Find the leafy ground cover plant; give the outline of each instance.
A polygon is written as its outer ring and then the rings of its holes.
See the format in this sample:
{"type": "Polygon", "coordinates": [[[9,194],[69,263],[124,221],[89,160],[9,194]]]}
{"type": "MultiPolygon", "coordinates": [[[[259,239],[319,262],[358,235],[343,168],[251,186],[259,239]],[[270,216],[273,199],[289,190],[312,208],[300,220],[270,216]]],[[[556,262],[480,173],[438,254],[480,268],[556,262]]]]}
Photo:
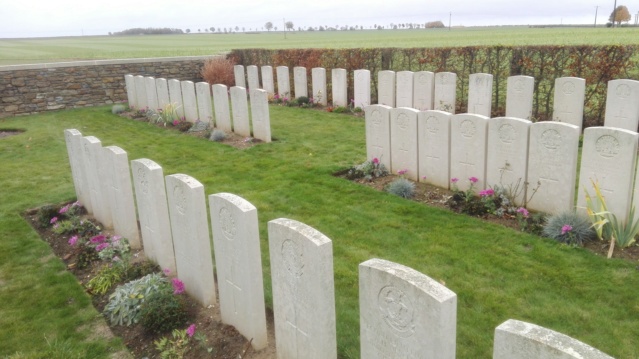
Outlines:
{"type": "Polygon", "coordinates": [[[109,295],[109,302],[104,309],[104,313],[113,325],[124,325],[129,326],[139,321],[140,317],[140,310],[141,306],[149,296],[162,290],[164,286],[168,285],[168,280],[159,273],[153,273],[136,280],[131,281],[121,286],[117,287],[113,294],[109,295]]]}
{"type": "Polygon", "coordinates": [[[362,178],[369,181],[375,178],[386,176],[390,173],[382,162],[377,158],[373,158],[372,160],[366,161],[349,169],[346,176],[350,179],[355,179],[362,178]]]}

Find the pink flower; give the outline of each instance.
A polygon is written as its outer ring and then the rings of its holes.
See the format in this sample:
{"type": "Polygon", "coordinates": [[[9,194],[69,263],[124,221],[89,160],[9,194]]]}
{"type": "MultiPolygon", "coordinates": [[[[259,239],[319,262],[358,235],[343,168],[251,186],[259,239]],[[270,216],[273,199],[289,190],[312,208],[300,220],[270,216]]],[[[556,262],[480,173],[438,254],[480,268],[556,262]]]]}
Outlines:
{"type": "Polygon", "coordinates": [[[427,176],[422,176],[422,179],[425,180],[427,179],[427,176]]]}
{"type": "Polygon", "coordinates": [[[104,242],[105,242],[106,238],[104,235],[99,235],[92,237],[90,240],[91,243],[96,244],[100,244],[104,242]]]}
{"type": "Polygon", "coordinates": [[[80,202],[79,201],[75,201],[72,205],[72,207],[80,207],[82,206],[80,202]]]}
{"type": "Polygon", "coordinates": [[[65,213],[69,210],[70,206],[71,205],[67,205],[63,207],[59,210],[58,214],[59,212],[59,214],[63,214],[65,213]]]}
{"type": "Polygon", "coordinates": [[[196,328],[195,324],[191,324],[187,329],[186,332],[189,337],[193,337],[193,336],[195,333],[196,328]]]}
{"type": "Polygon", "coordinates": [[[520,207],[516,212],[522,214],[523,217],[526,218],[529,216],[529,211],[525,208],[524,207],[520,207]]]}
{"type": "Polygon", "coordinates": [[[177,126],[179,123],[179,121],[177,120],[175,120],[172,122],[173,126],[177,126]]]}
{"type": "Polygon", "coordinates": [[[490,189],[483,190],[479,192],[479,195],[482,197],[486,197],[494,195],[494,190],[489,188],[490,189]]]}
{"type": "Polygon", "coordinates": [[[58,220],[58,218],[57,217],[53,217],[52,219],[51,217],[50,224],[55,224],[58,220]]]}
{"type": "Polygon", "coordinates": [[[379,159],[377,158],[373,158],[372,163],[375,164],[379,164],[379,159]]]}
{"type": "Polygon", "coordinates": [[[567,224],[562,227],[562,230],[561,234],[563,235],[571,231],[572,231],[573,227],[571,225],[567,224]]]}
{"type": "Polygon", "coordinates": [[[470,177],[469,180],[471,183],[476,183],[478,182],[478,178],[477,178],[473,176],[474,177],[470,177]]]}
{"type": "Polygon", "coordinates": [[[68,244],[72,246],[73,246],[77,243],[78,239],[78,237],[79,236],[75,235],[73,236],[68,240],[68,244]]]}
{"type": "Polygon", "coordinates": [[[163,272],[166,276],[170,275],[171,272],[170,269],[166,268],[162,270],[164,271],[163,272]]]}
{"type": "Polygon", "coordinates": [[[457,183],[458,182],[458,178],[451,178],[451,182],[453,183],[457,183]]]}
{"type": "Polygon", "coordinates": [[[409,171],[406,169],[402,169],[404,170],[398,170],[398,175],[403,175],[407,173],[409,171]]]}
{"type": "Polygon", "coordinates": [[[113,243],[117,243],[122,237],[117,235],[115,235],[111,237],[111,242],[113,243]]]}
{"type": "Polygon", "coordinates": [[[172,284],[174,291],[173,295],[174,294],[180,294],[184,292],[185,290],[185,286],[183,282],[179,279],[177,278],[173,278],[172,280],[172,284]]]}
{"type": "Polygon", "coordinates": [[[96,247],[96,251],[100,252],[101,251],[108,247],[110,245],[107,243],[102,243],[97,246],[96,247]]]}

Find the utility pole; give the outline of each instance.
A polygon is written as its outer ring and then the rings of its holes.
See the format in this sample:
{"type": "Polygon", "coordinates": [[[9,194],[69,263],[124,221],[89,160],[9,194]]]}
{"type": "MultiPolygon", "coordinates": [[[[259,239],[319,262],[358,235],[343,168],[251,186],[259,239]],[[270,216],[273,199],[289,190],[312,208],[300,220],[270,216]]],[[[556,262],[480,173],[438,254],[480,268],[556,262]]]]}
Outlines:
{"type": "Polygon", "coordinates": [[[596,27],[597,21],[598,7],[600,6],[596,6],[595,19],[594,24],[595,29],[596,27]]]}
{"type": "Polygon", "coordinates": [[[451,31],[452,16],[452,12],[450,12],[449,15],[449,31],[451,31]]]}
{"type": "Polygon", "coordinates": [[[616,7],[617,0],[614,1],[614,6],[612,16],[612,28],[616,27],[615,26],[616,15],[617,5],[616,7]]]}

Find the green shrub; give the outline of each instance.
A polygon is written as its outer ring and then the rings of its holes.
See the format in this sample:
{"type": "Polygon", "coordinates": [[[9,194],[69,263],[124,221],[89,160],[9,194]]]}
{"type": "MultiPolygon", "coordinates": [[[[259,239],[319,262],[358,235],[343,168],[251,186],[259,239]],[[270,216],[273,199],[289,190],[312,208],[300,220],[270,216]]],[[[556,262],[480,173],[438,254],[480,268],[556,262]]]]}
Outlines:
{"type": "Polygon", "coordinates": [[[563,243],[571,245],[581,245],[586,241],[596,238],[596,234],[589,219],[585,216],[576,213],[572,211],[567,211],[559,214],[550,216],[546,224],[543,229],[543,235],[563,243]]]}
{"type": "Polygon", "coordinates": [[[86,287],[91,294],[96,294],[101,295],[107,293],[109,289],[117,283],[121,281],[125,273],[126,267],[119,265],[109,265],[107,264],[101,268],[95,277],[94,277],[87,283],[86,287]]]}
{"type": "Polygon", "coordinates": [[[185,325],[188,319],[188,313],[183,296],[173,294],[173,291],[168,287],[162,287],[162,289],[153,294],[148,297],[141,307],[140,314],[140,322],[146,331],[159,334],[164,333],[185,325]]]}
{"type": "Polygon", "coordinates": [[[409,180],[404,178],[398,178],[392,182],[387,186],[386,191],[392,194],[399,196],[403,198],[412,198],[415,193],[415,184],[409,180]]]}
{"type": "Polygon", "coordinates": [[[109,303],[105,306],[104,315],[108,317],[112,325],[124,325],[129,326],[139,321],[140,309],[145,300],[153,294],[161,290],[167,290],[163,287],[169,286],[167,279],[158,273],[154,273],[117,287],[114,293],[109,296],[109,303]]]}
{"type": "Polygon", "coordinates": [[[51,224],[51,219],[57,216],[58,212],[57,208],[53,205],[44,205],[38,209],[36,215],[36,219],[37,225],[41,228],[45,228],[51,224]]]}
{"type": "Polygon", "coordinates": [[[100,232],[100,228],[92,222],[89,220],[82,220],[77,228],[77,233],[80,237],[85,238],[89,238],[99,234],[100,232]]]}
{"type": "Polygon", "coordinates": [[[63,220],[65,221],[61,221],[57,222],[57,227],[54,227],[53,232],[60,235],[61,234],[66,234],[75,233],[76,231],[76,226],[72,220],[63,220]]]}
{"type": "Polygon", "coordinates": [[[335,107],[334,107],[332,112],[337,113],[345,113],[350,111],[347,107],[339,106],[335,107]]]}
{"type": "Polygon", "coordinates": [[[347,173],[347,178],[352,180],[353,179],[363,178],[370,181],[374,178],[382,177],[388,175],[389,173],[385,166],[381,162],[378,158],[374,158],[374,159],[370,161],[366,161],[349,169],[347,173]]]}
{"type": "Polygon", "coordinates": [[[217,142],[219,142],[223,141],[226,137],[227,135],[225,131],[217,129],[215,129],[212,133],[210,137],[210,140],[217,142]]]}
{"type": "Polygon", "coordinates": [[[309,105],[310,101],[311,100],[307,97],[305,96],[301,96],[296,99],[298,105],[302,106],[303,105],[309,105]]]}
{"type": "Polygon", "coordinates": [[[115,104],[117,105],[113,105],[111,110],[112,114],[119,114],[125,112],[126,107],[124,105],[120,104],[115,104]]]}
{"type": "Polygon", "coordinates": [[[144,260],[146,261],[139,262],[129,266],[126,269],[124,280],[132,280],[140,278],[148,275],[154,273],[159,272],[160,270],[159,266],[148,260],[144,260]]]}

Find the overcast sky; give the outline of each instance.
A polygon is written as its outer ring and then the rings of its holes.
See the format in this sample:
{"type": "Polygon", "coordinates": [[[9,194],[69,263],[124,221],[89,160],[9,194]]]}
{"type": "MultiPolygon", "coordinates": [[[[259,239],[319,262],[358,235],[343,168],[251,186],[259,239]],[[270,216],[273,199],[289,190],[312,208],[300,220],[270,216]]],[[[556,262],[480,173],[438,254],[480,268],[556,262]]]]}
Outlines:
{"type": "MultiPolygon", "coordinates": [[[[374,24],[413,23],[441,20],[447,25],[452,12],[452,26],[556,24],[594,24],[597,5],[598,9],[597,24],[605,23],[613,9],[614,0],[524,0],[399,0],[393,1],[365,0],[232,0],[228,1],[210,0],[111,0],[103,1],[81,0],[0,0],[0,38],[96,35],[102,35],[135,27],[165,27],[196,30],[213,27],[217,28],[232,27],[260,30],[268,20],[279,28],[283,28],[283,18],[294,23],[295,27],[349,25],[362,25],[367,28],[374,24]]],[[[633,16],[632,23],[639,9],[639,3],[625,3],[619,0],[617,5],[626,5],[633,16]]]]}

